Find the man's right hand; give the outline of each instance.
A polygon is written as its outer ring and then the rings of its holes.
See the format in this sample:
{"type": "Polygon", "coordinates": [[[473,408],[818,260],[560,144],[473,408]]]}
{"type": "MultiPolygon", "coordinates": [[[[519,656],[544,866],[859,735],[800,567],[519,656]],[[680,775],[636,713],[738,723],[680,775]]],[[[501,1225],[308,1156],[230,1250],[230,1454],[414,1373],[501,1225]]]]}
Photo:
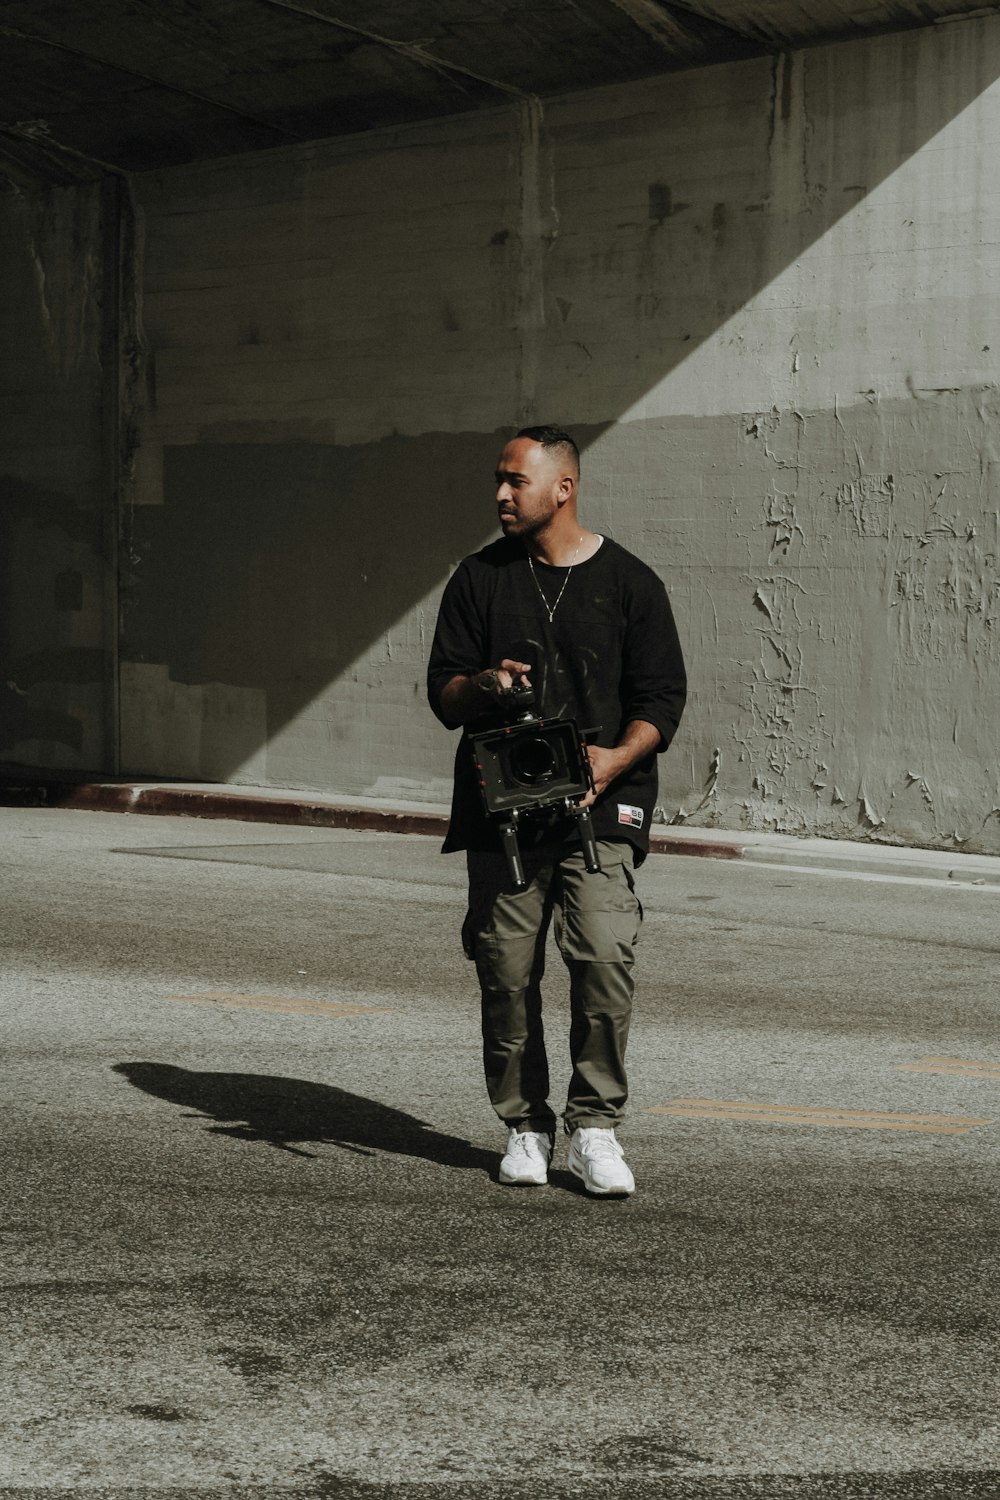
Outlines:
{"type": "Polygon", "coordinates": [[[498,666],[470,675],[455,675],[440,691],[440,704],[443,715],[452,726],[457,727],[480,718],[489,699],[498,705],[515,684],[530,685],[527,675],[532,669],[530,664],[503,658],[498,666]]]}
{"type": "Polygon", "coordinates": [[[488,695],[498,701],[516,685],[531,686],[527,675],[531,670],[531,665],[503,658],[498,667],[490,668],[474,676],[471,680],[479,691],[488,695]]]}

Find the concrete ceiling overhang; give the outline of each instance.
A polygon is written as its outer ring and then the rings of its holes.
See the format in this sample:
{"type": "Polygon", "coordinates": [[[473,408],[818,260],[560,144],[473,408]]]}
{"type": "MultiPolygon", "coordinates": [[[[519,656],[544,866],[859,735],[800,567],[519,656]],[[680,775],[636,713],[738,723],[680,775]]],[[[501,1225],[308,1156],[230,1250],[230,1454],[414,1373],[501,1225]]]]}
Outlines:
{"type": "Polygon", "coordinates": [[[463,112],[526,97],[538,98],[744,57],[953,20],[997,9],[974,0],[672,0],[439,0],[432,6],[399,0],[117,0],[0,0],[0,157],[9,167],[63,182],[113,171],[133,172],[463,112]]]}

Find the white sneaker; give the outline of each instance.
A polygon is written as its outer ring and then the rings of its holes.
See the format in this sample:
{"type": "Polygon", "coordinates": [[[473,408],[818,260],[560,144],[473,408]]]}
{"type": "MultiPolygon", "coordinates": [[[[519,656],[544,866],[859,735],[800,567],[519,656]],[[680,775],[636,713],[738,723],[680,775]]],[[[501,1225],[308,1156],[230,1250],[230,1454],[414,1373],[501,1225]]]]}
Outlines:
{"type": "Polygon", "coordinates": [[[553,1148],[553,1138],[547,1134],[533,1131],[520,1132],[512,1128],[509,1134],[507,1149],[500,1166],[499,1181],[506,1185],[545,1185],[547,1181],[547,1171],[553,1148]]]}
{"type": "Polygon", "coordinates": [[[569,1169],[581,1178],[587,1191],[598,1196],[630,1196],[635,1191],[635,1180],[624,1160],[623,1148],[617,1140],[613,1129],[595,1128],[578,1128],[571,1134],[568,1159],[569,1169]]]}

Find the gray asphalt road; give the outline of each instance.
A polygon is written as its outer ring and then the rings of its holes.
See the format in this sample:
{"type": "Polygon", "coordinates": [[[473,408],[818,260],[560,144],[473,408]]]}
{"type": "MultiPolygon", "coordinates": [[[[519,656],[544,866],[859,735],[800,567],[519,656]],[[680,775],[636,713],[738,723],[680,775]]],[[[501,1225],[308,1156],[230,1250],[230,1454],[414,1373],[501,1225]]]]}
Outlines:
{"type": "MultiPolygon", "coordinates": [[[[9,1496],[345,1497],[349,1500],[557,1500],[571,1496],[853,1500],[1000,1496],[997,1342],[997,1163],[1000,1138],[1000,889],[854,879],[688,858],[652,858],[642,871],[646,917],[631,1055],[633,1108],[624,1137],[639,1189],[630,1202],[590,1202],[559,1163],[549,1189],[515,1191],[496,1185],[500,1132],[482,1095],[473,976],[457,945],[463,870],[426,839],[96,814],[2,810],[0,1033],[4,1062],[0,1493],[9,1496]]],[[[547,1014],[557,1092],[566,1087],[564,985],[553,954],[547,1014]]]]}

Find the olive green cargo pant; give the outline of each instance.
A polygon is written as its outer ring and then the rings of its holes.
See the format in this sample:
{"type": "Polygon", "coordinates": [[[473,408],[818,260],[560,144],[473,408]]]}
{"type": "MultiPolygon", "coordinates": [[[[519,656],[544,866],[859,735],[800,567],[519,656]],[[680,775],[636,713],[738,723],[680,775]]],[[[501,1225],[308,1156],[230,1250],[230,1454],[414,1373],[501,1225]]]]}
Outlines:
{"type": "Polygon", "coordinates": [[[463,929],[464,952],[476,963],[482,994],[483,1057],[489,1096],[497,1114],[507,1126],[552,1133],[556,1119],[549,1102],[549,1072],[543,1031],[541,991],[547,931],[553,916],[556,941],[569,972],[571,1012],[570,1049],[572,1072],[564,1118],[565,1130],[595,1126],[612,1129],[622,1117],[628,1093],[624,1061],[631,1014],[633,953],[643,914],[634,889],[634,849],[625,840],[599,840],[601,873],[587,874],[580,849],[562,844],[522,853],[528,885],[522,892],[513,890],[503,853],[469,852],[469,908],[463,929]]]}

